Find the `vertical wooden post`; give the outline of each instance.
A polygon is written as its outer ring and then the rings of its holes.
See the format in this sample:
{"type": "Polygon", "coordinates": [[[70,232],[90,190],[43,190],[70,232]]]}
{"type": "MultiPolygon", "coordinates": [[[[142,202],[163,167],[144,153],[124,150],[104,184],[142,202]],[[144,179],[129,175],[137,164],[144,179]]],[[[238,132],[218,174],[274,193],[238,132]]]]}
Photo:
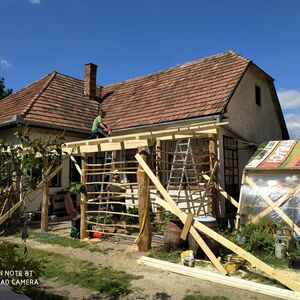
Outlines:
{"type": "MultiPolygon", "coordinates": [[[[214,168],[215,164],[217,160],[217,135],[215,134],[210,134],[208,135],[209,141],[209,148],[210,168],[211,173],[214,168]]],[[[214,175],[212,182],[212,186],[210,190],[209,191],[211,202],[209,206],[211,212],[213,216],[218,216],[219,214],[218,209],[217,196],[216,191],[214,187],[214,182],[218,183],[218,175],[214,175]]]]}
{"type": "MultiPolygon", "coordinates": [[[[157,179],[161,182],[161,172],[162,168],[161,155],[161,141],[162,140],[158,139],[156,141],[156,175],[157,179]]],[[[157,204],[156,220],[159,222],[162,221],[163,215],[163,207],[157,204]]],[[[157,197],[162,198],[162,196],[159,190],[156,191],[157,197]]]]}
{"type": "MultiPolygon", "coordinates": [[[[86,195],[83,193],[81,193],[80,206],[80,212],[81,216],[80,223],[80,238],[81,240],[87,238],[87,213],[86,214],[87,208],[87,195],[86,195]]],[[[87,189],[86,183],[87,181],[87,175],[86,177],[87,169],[87,155],[86,153],[82,153],[82,159],[81,166],[82,170],[81,179],[81,183],[83,186],[86,191],[87,189]]]]}
{"type": "Polygon", "coordinates": [[[49,199],[49,184],[47,180],[46,179],[46,172],[48,168],[48,162],[45,162],[44,171],[43,170],[42,181],[44,182],[43,187],[42,210],[41,208],[41,231],[44,232],[48,231],[48,217],[49,199]]]}
{"type": "MultiPolygon", "coordinates": [[[[139,252],[144,252],[149,251],[151,246],[152,234],[150,218],[150,185],[149,178],[140,165],[139,164],[137,173],[138,193],[138,197],[139,219],[140,233],[137,242],[139,252]]],[[[144,161],[148,164],[149,157],[149,153],[148,148],[144,147],[140,147],[138,150],[140,154],[144,161]]]]}

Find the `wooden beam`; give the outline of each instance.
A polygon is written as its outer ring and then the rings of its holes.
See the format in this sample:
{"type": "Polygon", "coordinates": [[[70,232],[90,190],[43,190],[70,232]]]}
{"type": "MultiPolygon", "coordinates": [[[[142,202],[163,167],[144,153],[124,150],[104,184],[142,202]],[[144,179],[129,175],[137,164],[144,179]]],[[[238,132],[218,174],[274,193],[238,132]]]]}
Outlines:
{"type": "MultiPolygon", "coordinates": [[[[160,182],[161,180],[161,176],[162,164],[161,159],[162,161],[162,155],[161,150],[162,144],[160,139],[156,140],[156,176],[160,182]]],[[[158,205],[156,208],[157,209],[156,216],[156,221],[161,222],[163,218],[163,209],[162,207],[158,205]]],[[[157,197],[162,197],[159,191],[157,189],[156,192],[157,197]]]]}
{"type": "MultiPolygon", "coordinates": [[[[81,193],[80,206],[80,212],[81,216],[80,223],[80,239],[82,240],[86,238],[87,238],[87,200],[88,200],[86,195],[83,193],[81,193]]],[[[81,179],[81,183],[84,187],[86,191],[87,190],[86,181],[87,183],[87,178],[86,174],[87,170],[86,163],[87,165],[87,154],[85,153],[83,154],[82,155],[82,161],[81,165],[82,169],[81,179]]]]}
{"type": "MultiPolygon", "coordinates": [[[[227,273],[226,269],[223,266],[220,261],[216,258],[214,254],[205,242],[193,225],[190,228],[190,232],[193,237],[210,260],[212,263],[221,274],[226,275],[227,273]]],[[[171,207],[171,206],[168,202],[161,199],[157,197],[156,200],[157,203],[174,214],[177,215],[182,222],[185,223],[187,219],[187,214],[181,211],[180,212],[179,214],[174,211],[173,208],[178,212],[178,209],[176,209],[176,205],[171,207]]]]}
{"type": "Polygon", "coordinates": [[[74,157],[75,156],[70,155],[70,158],[74,164],[77,170],[81,177],[82,174],[82,171],[79,165],[74,157]]]}
{"type": "MultiPolygon", "coordinates": [[[[300,187],[300,184],[293,188],[295,189],[290,190],[287,194],[283,195],[280,199],[276,200],[275,206],[279,208],[282,205],[288,200],[295,194],[299,191],[300,187]]],[[[269,213],[274,209],[272,206],[270,206],[268,207],[252,219],[251,218],[251,222],[256,223],[260,219],[269,213]]]]}
{"type": "MultiPolygon", "coordinates": [[[[262,190],[260,188],[260,193],[259,195],[263,198],[261,199],[265,200],[268,204],[285,222],[300,236],[300,228],[277,206],[269,196],[269,195],[262,190]]],[[[255,188],[257,188],[257,187],[253,180],[248,176],[246,176],[245,179],[246,183],[255,188]]]]}
{"type": "MultiPolygon", "coordinates": [[[[210,134],[208,135],[209,143],[208,147],[209,149],[209,159],[211,175],[213,181],[217,183],[219,182],[219,176],[216,175],[215,172],[213,173],[215,166],[216,168],[215,164],[218,160],[218,152],[217,148],[218,146],[217,139],[217,135],[215,134],[210,134]]],[[[214,186],[210,186],[209,192],[211,196],[210,208],[211,210],[212,215],[216,216],[216,217],[220,216],[220,210],[218,207],[218,201],[216,193],[214,186]]]]}
{"type": "MultiPolygon", "coordinates": [[[[140,165],[147,174],[151,180],[155,185],[162,195],[168,202],[162,201],[158,202],[160,198],[156,197],[157,203],[166,208],[177,215],[183,224],[185,223],[187,218],[187,214],[182,211],[176,204],[175,202],[169,195],[160,182],[155,176],[148,166],[139,154],[136,154],[135,158],[137,159],[140,165]]],[[[218,271],[222,274],[227,274],[226,270],[210,249],[194,227],[192,225],[190,229],[191,234],[211,261],[218,271]]]]}
{"type": "Polygon", "coordinates": [[[218,163],[219,162],[215,161],[213,168],[211,172],[210,177],[208,181],[204,192],[197,212],[196,215],[199,215],[200,213],[200,211],[203,205],[203,203],[207,194],[211,188],[211,183],[213,182],[215,173],[217,171],[218,167],[218,163]]]}
{"type": "Polygon", "coordinates": [[[17,203],[8,211],[0,218],[0,225],[4,223],[7,219],[11,217],[14,212],[21,206],[22,202],[22,200],[21,200],[17,203]]]}
{"type": "MultiPolygon", "coordinates": [[[[41,217],[41,231],[44,232],[48,231],[48,218],[49,200],[49,184],[46,177],[45,172],[44,172],[42,176],[42,181],[44,182],[43,187],[43,196],[42,200],[41,217]]],[[[45,165],[47,169],[47,161],[45,164],[45,165]]]]}
{"type": "MultiPolygon", "coordinates": [[[[225,191],[222,187],[218,186],[215,183],[215,187],[219,192],[219,193],[223,196],[229,201],[236,207],[238,208],[239,207],[239,203],[225,191]]],[[[208,181],[212,178],[205,174],[201,176],[203,177],[203,178],[208,181]]]]}
{"type": "MultiPolygon", "coordinates": [[[[152,234],[150,216],[150,196],[149,198],[150,190],[149,179],[147,175],[141,167],[140,164],[137,172],[138,192],[138,200],[139,222],[140,232],[137,239],[137,244],[139,252],[146,252],[150,250],[151,246],[152,234]]],[[[149,158],[149,153],[147,147],[139,147],[139,151],[141,159],[146,163],[148,162],[149,158]]]]}
{"type": "MultiPolygon", "coordinates": [[[[191,229],[195,228],[200,231],[212,238],[221,244],[235,253],[241,256],[253,265],[270,276],[289,288],[295,291],[300,291],[300,283],[296,282],[292,280],[287,276],[278,271],[273,268],[238,246],[225,238],[213,230],[198,221],[194,220],[194,223],[191,229]]],[[[157,189],[159,189],[166,201],[161,201],[160,205],[164,204],[165,209],[171,209],[184,223],[186,219],[186,214],[180,210],[180,209],[162,185],[155,176],[151,170],[145,162],[141,158],[139,154],[135,156],[157,189]]]]}
{"type": "Polygon", "coordinates": [[[80,152],[84,153],[99,152],[99,144],[102,151],[107,151],[120,150],[119,148],[121,145],[117,142],[127,142],[124,146],[125,149],[133,149],[141,146],[145,146],[147,145],[133,142],[136,140],[149,140],[162,139],[166,136],[177,138],[190,136],[194,136],[211,133],[217,133],[216,128],[223,125],[228,124],[228,122],[216,123],[214,120],[209,122],[197,122],[193,123],[183,122],[181,124],[170,126],[171,125],[158,126],[150,131],[144,132],[140,132],[124,135],[118,135],[105,138],[79,141],[75,142],[65,143],[62,147],[62,151],[68,154],[79,154],[80,152]],[[109,146],[110,144],[114,144],[114,146],[109,146]]]}
{"type": "Polygon", "coordinates": [[[291,291],[284,289],[272,286],[254,282],[234,277],[225,276],[197,268],[191,268],[186,266],[168,262],[144,256],[143,256],[137,260],[138,263],[149,266],[154,267],[167,272],[171,272],[207,281],[228,286],[231,288],[236,288],[270,296],[275,298],[279,298],[289,300],[300,300],[300,293],[291,291]]]}
{"type": "Polygon", "coordinates": [[[5,200],[0,212],[0,218],[2,216],[5,209],[5,207],[8,201],[8,196],[5,200]]]}
{"type": "Polygon", "coordinates": [[[190,230],[190,228],[193,222],[194,215],[190,213],[188,213],[187,216],[186,220],[184,224],[184,226],[181,233],[180,237],[182,240],[186,240],[187,237],[190,230]]]}

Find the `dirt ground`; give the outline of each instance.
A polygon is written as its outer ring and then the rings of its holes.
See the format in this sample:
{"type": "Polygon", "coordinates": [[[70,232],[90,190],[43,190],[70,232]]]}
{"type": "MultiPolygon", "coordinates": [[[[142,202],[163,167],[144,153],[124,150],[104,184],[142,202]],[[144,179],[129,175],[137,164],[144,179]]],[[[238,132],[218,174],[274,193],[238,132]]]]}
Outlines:
{"type": "MultiPolygon", "coordinates": [[[[246,300],[251,299],[274,300],[275,298],[256,293],[229,287],[222,285],[177,274],[138,264],[136,260],[144,254],[137,252],[137,248],[133,241],[119,240],[115,239],[103,240],[103,241],[96,239],[89,241],[95,246],[106,248],[114,248],[107,254],[102,254],[98,252],[91,253],[87,250],[55,245],[44,244],[28,239],[27,245],[34,248],[53,252],[66,255],[79,260],[85,260],[99,266],[110,266],[117,270],[124,271],[131,274],[144,276],[143,278],[132,281],[133,292],[121,298],[125,300],[154,299],[169,300],[167,299],[181,300],[188,294],[192,294],[197,291],[203,295],[213,297],[220,296],[233,300],[246,300]]],[[[87,300],[106,299],[90,290],[63,284],[53,280],[42,281],[42,286],[47,287],[48,291],[68,297],[68,299],[81,300],[87,300]]],[[[69,223],[66,223],[52,229],[64,237],[69,233],[69,223]]],[[[0,237],[4,239],[14,242],[20,243],[22,241],[13,237],[0,237]]]]}

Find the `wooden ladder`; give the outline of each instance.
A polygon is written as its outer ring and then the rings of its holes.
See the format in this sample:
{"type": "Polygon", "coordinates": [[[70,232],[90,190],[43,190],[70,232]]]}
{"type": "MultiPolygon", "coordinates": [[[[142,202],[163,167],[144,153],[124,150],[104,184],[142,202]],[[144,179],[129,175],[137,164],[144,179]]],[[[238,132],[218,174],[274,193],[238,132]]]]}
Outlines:
{"type": "MultiPolygon", "coordinates": [[[[104,194],[106,187],[109,182],[111,182],[112,176],[111,172],[108,173],[105,169],[101,175],[101,183],[100,187],[101,197],[99,197],[101,203],[105,202],[103,201],[107,202],[103,205],[104,204],[99,204],[98,207],[98,211],[100,211],[103,207],[107,212],[108,210],[109,202],[109,198],[107,194],[104,194]]],[[[103,169],[110,168],[112,167],[112,163],[114,159],[112,154],[115,152],[110,151],[105,153],[104,161],[103,165],[103,169]]],[[[107,220],[107,216],[108,214],[106,213],[104,217],[103,223],[105,224],[107,220]]],[[[98,213],[97,220],[98,224],[100,217],[100,213],[98,213]]]]}
{"type": "Polygon", "coordinates": [[[167,189],[168,193],[172,189],[178,189],[175,198],[176,203],[186,203],[187,209],[190,213],[196,214],[198,208],[196,204],[202,202],[202,198],[200,186],[200,182],[197,176],[197,171],[193,154],[191,144],[191,139],[186,140],[177,140],[176,144],[170,172],[168,180],[167,189]]]}

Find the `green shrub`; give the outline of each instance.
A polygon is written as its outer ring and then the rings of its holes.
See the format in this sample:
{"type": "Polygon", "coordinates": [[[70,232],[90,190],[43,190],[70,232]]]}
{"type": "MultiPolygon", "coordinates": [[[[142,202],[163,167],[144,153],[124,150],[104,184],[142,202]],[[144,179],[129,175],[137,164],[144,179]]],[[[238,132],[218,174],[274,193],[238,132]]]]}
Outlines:
{"type": "Polygon", "coordinates": [[[13,289],[19,293],[24,293],[28,291],[33,286],[29,284],[14,284],[22,280],[32,280],[32,282],[37,282],[39,278],[43,273],[44,268],[40,262],[32,259],[27,259],[25,255],[21,255],[17,253],[18,246],[1,240],[0,245],[0,254],[1,252],[0,261],[0,280],[8,280],[13,289]],[[6,272],[11,272],[7,275],[6,272]]]}

